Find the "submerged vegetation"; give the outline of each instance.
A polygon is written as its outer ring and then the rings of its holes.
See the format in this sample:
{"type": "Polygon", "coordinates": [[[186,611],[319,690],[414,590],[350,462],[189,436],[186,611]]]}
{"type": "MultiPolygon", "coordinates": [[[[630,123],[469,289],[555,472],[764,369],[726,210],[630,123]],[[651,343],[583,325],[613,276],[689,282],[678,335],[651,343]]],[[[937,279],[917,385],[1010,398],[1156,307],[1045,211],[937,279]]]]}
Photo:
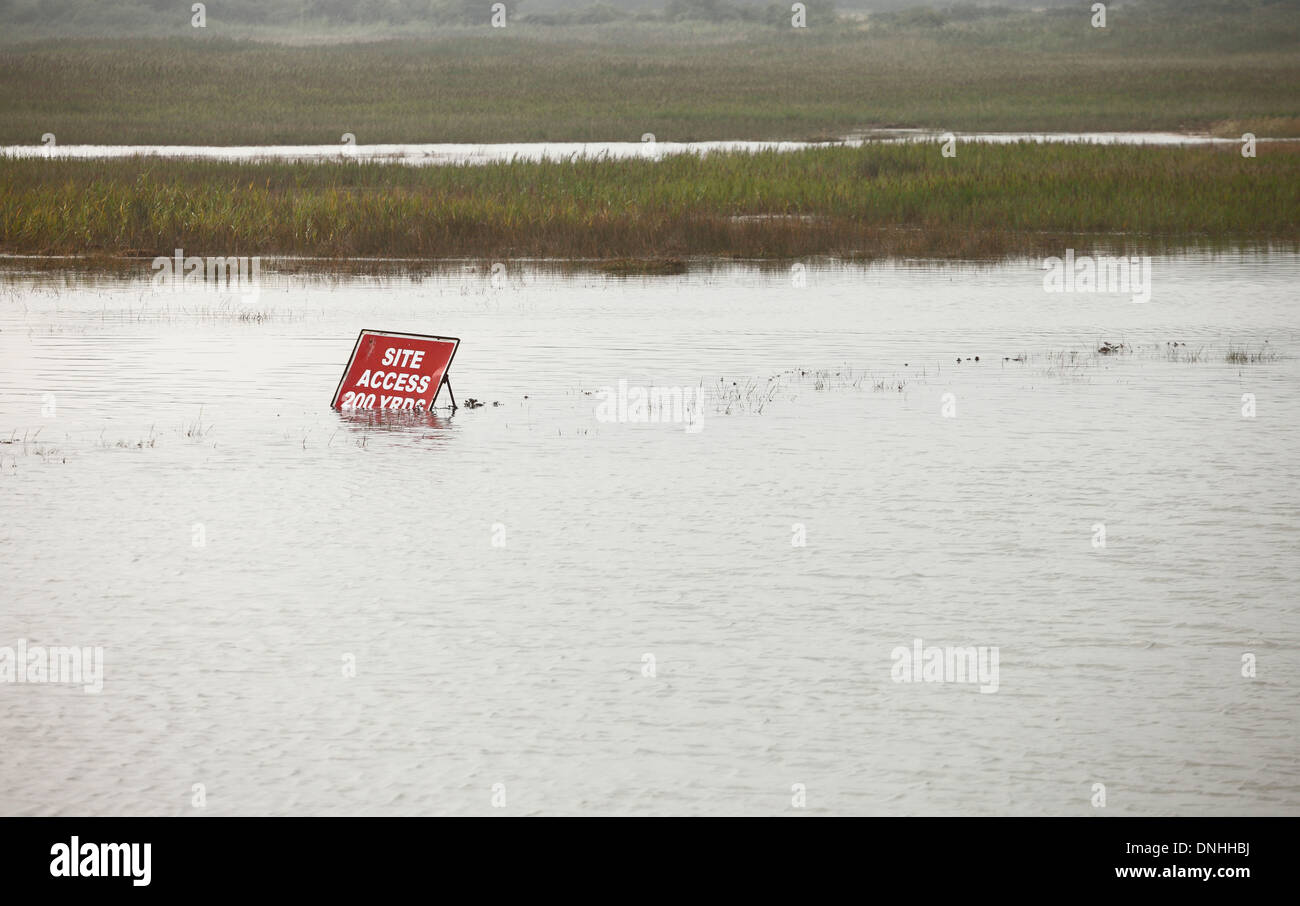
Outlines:
{"type": "Polygon", "coordinates": [[[1266,346],[1253,350],[1247,347],[1230,346],[1225,356],[1225,362],[1232,364],[1257,364],[1277,361],[1280,357],[1278,352],[1266,346]]]}
{"type": "Polygon", "coordinates": [[[1047,373],[1059,376],[1070,376],[1102,367],[1107,357],[1121,354],[1134,356],[1144,362],[1153,361],[1182,364],[1206,364],[1219,361],[1239,365],[1272,363],[1282,359],[1282,355],[1270,346],[1267,339],[1255,349],[1230,343],[1225,347],[1214,345],[1195,345],[1178,341],[1133,345],[1103,341],[1095,351],[1072,349],[1050,351],[1045,357],[1022,354],[1014,358],[1003,357],[1003,363],[1034,364],[1036,360],[1045,364],[1047,373]]]}
{"type": "MultiPolygon", "coordinates": [[[[313,255],[329,257],[658,259],[649,270],[679,270],[682,256],[773,258],[813,255],[990,258],[1011,255],[1059,254],[1067,247],[1146,254],[1196,247],[1300,243],[1300,148],[1290,144],[1261,145],[1258,158],[1242,158],[1237,148],[961,144],[956,158],[944,158],[937,143],[821,147],[791,152],[684,154],[653,160],[588,160],[421,167],[357,161],[236,163],[138,157],[119,159],[0,159],[0,252],[158,257],[182,247],[189,255],[313,255]]],[[[637,272],[629,263],[613,263],[614,271],[637,272]]]]}

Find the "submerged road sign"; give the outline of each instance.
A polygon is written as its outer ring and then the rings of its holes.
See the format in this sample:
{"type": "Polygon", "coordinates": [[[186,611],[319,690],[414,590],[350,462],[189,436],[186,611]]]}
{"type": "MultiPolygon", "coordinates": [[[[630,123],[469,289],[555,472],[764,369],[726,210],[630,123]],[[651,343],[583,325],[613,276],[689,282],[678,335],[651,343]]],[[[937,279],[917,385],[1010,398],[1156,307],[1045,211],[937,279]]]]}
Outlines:
{"type": "Polygon", "coordinates": [[[450,388],[447,373],[460,339],[362,329],[331,405],[336,409],[392,409],[423,410],[432,409],[444,382],[450,388]]]}

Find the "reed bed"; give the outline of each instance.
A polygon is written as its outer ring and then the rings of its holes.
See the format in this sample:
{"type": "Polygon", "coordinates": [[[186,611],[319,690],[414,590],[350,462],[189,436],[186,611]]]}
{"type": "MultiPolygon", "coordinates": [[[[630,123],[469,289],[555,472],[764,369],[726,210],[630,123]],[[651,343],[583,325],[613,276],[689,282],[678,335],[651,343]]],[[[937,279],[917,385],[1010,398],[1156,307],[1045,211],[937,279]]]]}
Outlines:
{"type": "Polygon", "coordinates": [[[961,145],[956,158],[943,158],[937,144],[820,147],[793,152],[686,154],[651,160],[516,161],[478,166],[415,167],[374,162],[228,163],[143,157],[88,160],[0,158],[0,251],[12,254],[158,256],[182,247],[187,255],[311,255],[327,257],[676,259],[685,256],[780,258],[812,255],[977,258],[1061,253],[1067,247],[1117,253],[1154,253],[1199,247],[1295,244],[1300,240],[1300,147],[1262,146],[1257,159],[1242,158],[1235,148],[1163,148],[1072,145],[961,145]]]}

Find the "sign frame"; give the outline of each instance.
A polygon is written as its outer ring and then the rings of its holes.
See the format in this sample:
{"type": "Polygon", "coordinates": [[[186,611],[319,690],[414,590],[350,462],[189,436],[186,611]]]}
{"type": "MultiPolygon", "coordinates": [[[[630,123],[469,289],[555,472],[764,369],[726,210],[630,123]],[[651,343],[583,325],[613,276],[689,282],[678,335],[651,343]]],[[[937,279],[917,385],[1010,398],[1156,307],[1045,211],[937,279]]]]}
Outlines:
{"type": "MultiPolygon", "coordinates": [[[[434,409],[443,385],[446,385],[452,402],[453,413],[457,408],[449,380],[449,373],[459,348],[460,338],[362,328],[359,332],[352,351],[341,376],[331,403],[331,409],[342,411],[338,404],[344,383],[351,371],[362,341],[367,335],[374,336],[417,339],[450,342],[454,344],[442,377],[427,408],[422,411],[431,413],[434,409]]],[[[365,411],[384,411],[382,410],[361,410],[365,411]]]]}

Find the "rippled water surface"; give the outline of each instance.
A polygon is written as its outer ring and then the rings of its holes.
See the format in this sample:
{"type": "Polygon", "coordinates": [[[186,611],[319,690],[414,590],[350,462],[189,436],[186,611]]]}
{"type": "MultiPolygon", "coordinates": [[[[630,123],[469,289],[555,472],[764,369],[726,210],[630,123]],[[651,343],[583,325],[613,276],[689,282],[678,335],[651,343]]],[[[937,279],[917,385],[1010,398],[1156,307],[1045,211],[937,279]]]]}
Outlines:
{"type": "Polygon", "coordinates": [[[470,265],[416,278],[269,274],[251,304],[218,292],[153,290],[146,263],[136,278],[39,273],[11,263],[0,279],[0,645],[102,645],[106,664],[102,694],[64,685],[0,684],[0,812],[25,814],[490,813],[497,783],[511,813],[792,813],[792,785],[805,784],[808,812],[910,814],[1300,814],[1299,697],[1300,323],[1294,254],[1155,259],[1151,301],[1136,305],[1124,294],[1046,295],[1036,262],[958,266],[694,267],[688,275],[623,279],[522,266],[500,279],[470,265]],[[359,328],[460,336],[453,387],[489,405],[429,416],[334,413],[327,407],[359,328]],[[928,645],[998,647],[998,692],[963,683],[894,683],[892,651],[918,638],[928,645]],[[599,421],[600,390],[618,384],[705,389],[700,427],[599,421]],[[1261,354],[1262,362],[1228,363],[1229,348],[1261,354]],[[1106,785],[1106,808],[1092,806],[1095,783],[1106,785]]]}

